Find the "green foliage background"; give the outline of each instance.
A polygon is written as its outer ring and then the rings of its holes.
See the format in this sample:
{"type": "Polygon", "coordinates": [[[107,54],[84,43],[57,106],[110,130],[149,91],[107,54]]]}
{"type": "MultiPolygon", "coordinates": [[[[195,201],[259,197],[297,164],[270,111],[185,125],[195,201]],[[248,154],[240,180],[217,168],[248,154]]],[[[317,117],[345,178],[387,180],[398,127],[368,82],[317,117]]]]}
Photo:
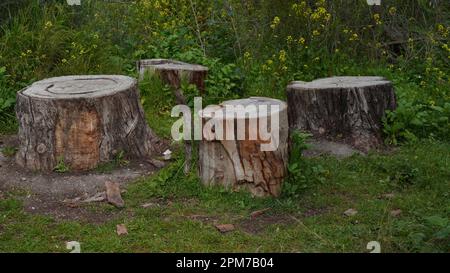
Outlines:
{"type": "Polygon", "coordinates": [[[395,83],[399,100],[399,110],[387,115],[385,130],[388,142],[411,141],[424,137],[447,139],[450,133],[449,42],[450,5],[448,1],[403,0],[399,1],[383,1],[382,6],[372,8],[364,1],[327,1],[323,0],[309,1],[165,0],[115,1],[83,0],[81,6],[69,6],[63,0],[20,0],[1,3],[0,21],[2,25],[0,36],[0,116],[3,131],[14,130],[13,108],[15,92],[35,81],[46,77],[73,74],[101,74],[118,73],[135,75],[135,61],[142,58],[171,58],[208,65],[211,70],[206,97],[210,103],[226,98],[257,95],[283,98],[286,84],[293,80],[306,80],[335,75],[383,75],[395,83]]]}
{"type": "MultiPolygon", "coordinates": [[[[290,176],[285,181],[282,198],[274,200],[256,200],[244,194],[230,193],[222,189],[203,189],[193,173],[187,177],[182,174],[183,158],[176,154],[175,162],[156,175],[132,185],[125,197],[136,217],[123,216],[137,230],[168,237],[167,241],[149,240],[145,232],[131,232],[130,237],[119,239],[109,234],[115,223],[74,228],[63,222],[56,227],[52,220],[26,215],[14,197],[0,201],[0,224],[5,226],[0,250],[54,251],[60,234],[83,234],[90,251],[134,251],[143,249],[157,251],[195,250],[246,251],[257,249],[268,251],[361,251],[369,239],[379,239],[387,251],[435,251],[448,252],[450,233],[449,208],[450,75],[450,2],[446,0],[383,0],[380,7],[369,7],[365,0],[282,0],[146,0],[124,1],[82,0],[82,6],[68,6],[65,0],[4,0],[0,4],[0,135],[17,131],[14,110],[16,92],[40,79],[71,74],[123,74],[137,77],[135,61],[145,58],[169,58],[206,65],[210,68],[204,105],[228,99],[257,95],[284,99],[286,85],[293,80],[309,81],[317,78],[340,75],[381,75],[394,82],[399,104],[397,111],[387,113],[384,129],[387,144],[403,145],[399,152],[391,154],[370,154],[366,157],[357,156],[341,161],[328,157],[305,159],[300,154],[306,147],[307,135],[299,134],[293,136],[293,155],[289,167],[290,176]],[[328,209],[321,216],[305,218],[303,222],[262,235],[265,239],[240,233],[223,237],[213,229],[187,221],[163,222],[159,217],[165,216],[165,211],[141,209],[140,204],[154,198],[200,198],[199,205],[192,207],[178,200],[170,213],[176,215],[200,209],[215,214],[234,213],[244,218],[252,210],[270,207],[278,214],[296,212],[310,207],[314,210],[328,209]],[[357,218],[360,224],[341,216],[342,212],[352,206],[363,212],[357,218]],[[393,219],[387,209],[403,208],[402,219],[393,219]],[[381,200],[380,195],[393,191],[398,197],[392,201],[381,200]],[[44,229],[56,233],[50,239],[41,233],[44,229]],[[29,245],[37,238],[42,241],[40,245],[29,245]],[[124,250],[120,240],[129,243],[124,250]]],[[[171,123],[170,110],[174,103],[170,89],[155,78],[147,78],[140,82],[141,98],[151,127],[161,136],[169,137],[171,123]]],[[[184,90],[190,99],[199,93],[193,86],[183,85],[184,90]]],[[[2,153],[14,155],[14,147],[10,147],[2,153]]],[[[107,165],[101,171],[108,171],[114,167],[107,165]]]]}

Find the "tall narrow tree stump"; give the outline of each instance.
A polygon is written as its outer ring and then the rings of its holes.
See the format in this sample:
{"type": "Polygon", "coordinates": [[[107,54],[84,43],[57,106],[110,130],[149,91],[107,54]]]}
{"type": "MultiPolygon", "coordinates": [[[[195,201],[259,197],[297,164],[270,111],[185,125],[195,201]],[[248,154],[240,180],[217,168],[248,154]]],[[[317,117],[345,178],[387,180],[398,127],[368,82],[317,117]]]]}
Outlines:
{"type": "Polygon", "coordinates": [[[144,77],[145,73],[155,74],[159,76],[163,82],[167,84],[173,88],[175,98],[177,104],[187,104],[186,98],[181,89],[181,85],[184,79],[188,83],[196,86],[202,95],[205,90],[205,81],[208,73],[208,69],[207,67],[195,64],[190,64],[174,60],[164,59],[149,59],[147,60],[141,60],[137,62],[137,68],[141,78],[144,77]]]}
{"type": "MultiPolygon", "coordinates": [[[[146,60],[141,60],[137,62],[137,68],[142,79],[146,73],[148,73],[159,76],[163,82],[172,87],[176,103],[179,105],[187,105],[187,99],[181,89],[182,81],[195,85],[200,92],[200,94],[203,94],[205,90],[205,82],[208,71],[207,67],[195,64],[190,64],[174,60],[162,59],[150,59],[146,60]]],[[[186,174],[191,170],[192,152],[192,145],[191,141],[187,140],[185,142],[185,164],[184,173],[186,174]]]]}
{"type": "Polygon", "coordinates": [[[63,162],[72,170],[88,170],[96,167],[99,163],[112,160],[117,153],[122,151],[131,157],[148,157],[160,153],[162,143],[147,125],[142,107],[140,103],[136,79],[124,76],[101,75],[97,76],[72,76],[52,78],[37,82],[17,94],[16,112],[19,123],[19,138],[20,144],[16,159],[17,164],[32,170],[49,171],[53,170],[58,163],[63,162]]]}
{"type": "Polygon", "coordinates": [[[315,137],[328,139],[349,144],[364,152],[377,147],[383,143],[382,136],[382,119],[387,110],[394,110],[396,106],[396,98],[393,86],[391,82],[381,77],[333,77],[331,78],[320,79],[310,82],[292,82],[287,88],[287,96],[290,128],[312,133],[315,137]]]}
{"type": "Polygon", "coordinates": [[[199,175],[204,185],[220,185],[235,190],[243,189],[249,191],[255,196],[261,197],[272,196],[279,196],[282,188],[282,182],[285,177],[288,159],[288,127],[287,106],[283,101],[267,98],[252,97],[247,99],[227,101],[217,106],[209,106],[200,112],[203,123],[203,138],[199,146],[199,175]],[[264,111],[263,107],[267,107],[270,111],[264,111]],[[230,106],[237,110],[231,112],[230,106]],[[264,130],[264,124],[267,124],[267,130],[264,130]],[[215,114],[222,112],[222,116],[215,114]],[[240,110],[235,106],[241,106],[240,110]],[[269,135],[263,132],[270,132],[269,135]]]}

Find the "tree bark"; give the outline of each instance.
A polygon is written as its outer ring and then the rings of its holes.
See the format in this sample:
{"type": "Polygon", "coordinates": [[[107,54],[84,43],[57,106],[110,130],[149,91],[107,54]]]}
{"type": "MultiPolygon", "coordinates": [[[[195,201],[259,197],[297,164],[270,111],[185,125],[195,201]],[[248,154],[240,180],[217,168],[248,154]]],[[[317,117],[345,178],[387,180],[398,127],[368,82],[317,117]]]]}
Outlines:
{"type": "Polygon", "coordinates": [[[204,125],[204,139],[200,142],[199,151],[199,175],[204,185],[220,185],[235,190],[244,189],[249,191],[255,196],[261,197],[270,196],[279,196],[281,192],[282,182],[287,173],[288,153],[288,130],[287,107],[284,102],[273,99],[256,97],[240,100],[227,101],[218,106],[209,106],[202,111],[201,115],[204,125]],[[216,111],[225,111],[226,106],[237,106],[235,105],[249,106],[254,105],[261,111],[260,106],[279,107],[274,112],[264,113],[249,109],[246,116],[231,116],[219,117],[210,114],[216,111]],[[260,132],[263,120],[267,119],[268,128],[267,132],[271,132],[271,139],[277,134],[279,141],[269,148],[262,148],[270,142],[268,138],[263,136],[260,132]],[[226,133],[220,138],[219,127],[225,132],[229,132],[231,137],[226,137],[226,133]],[[274,127],[274,122],[278,120],[279,128],[274,127]],[[214,119],[216,123],[214,126],[208,127],[214,119]],[[238,127],[240,123],[245,124],[244,128],[238,127]],[[241,133],[245,133],[245,137],[238,137],[241,133]]]}
{"type": "MultiPolygon", "coordinates": [[[[141,60],[137,62],[137,68],[142,79],[145,74],[149,72],[158,75],[162,81],[172,87],[174,96],[177,104],[180,105],[187,105],[187,98],[185,97],[181,88],[182,81],[185,80],[190,84],[194,84],[200,92],[202,94],[204,94],[205,88],[205,82],[209,68],[199,65],[186,63],[174,60],[162,59],[151,59],[147,60],[141,60]]],[[[190,172],[192,161],[192,145],[191,141],[187,140],[185,142],[185,162],[184,173],[186,174],[190,172]]]]}
{"type": "Polygon", "coordinates": [[[382,134],[382,119],[386,111],[396,109],[396,97],[392,83],[381,77],[334,77],[307,82],[293,82],[287,88],[287,94],[290,128],[312,133],[315,137],[344,142],[364,152],[377,147],[383,143],[382,134]]]}
{"type": "Polygon", "coordinates": [[[127,156],[138,158],[153,156],[160,153],[163,144],[147,125],[139,97],[136,79],[122,76],[98,75],[100,76],[72,76],[52,78],[37,82],[17,94],[16,112],[19,123],[19,140],[20,144],[16,159],[18,164],[31,170],[52,171],[61,159],[71,170],[88,170],[96,167],[98,163],[112,160],[117,153],[121,151],[125,152],[127,156]]]}

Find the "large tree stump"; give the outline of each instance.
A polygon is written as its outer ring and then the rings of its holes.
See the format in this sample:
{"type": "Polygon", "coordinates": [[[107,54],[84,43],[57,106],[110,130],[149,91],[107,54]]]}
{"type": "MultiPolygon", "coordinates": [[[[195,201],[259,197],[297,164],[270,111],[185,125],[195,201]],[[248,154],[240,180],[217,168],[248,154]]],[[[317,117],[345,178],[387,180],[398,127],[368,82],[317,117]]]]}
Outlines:
{"type": "Polygon", "coordinates": [[[19,123],[19,137],[20,145],[16,160],[18,164],[32,170],[51,171],[61,159],[72,170],[86,170],[94,168],[101,162],[112,160],[117,152],[124,151],[129,157],[148,157],[160,152],[161,142],[147,125],[142,107],[140,103],[136,80],[130,77],[122,76],[98,75],[100,76],[73,76],[52,78],[37,82],[17,94],[16,112],[19,123]]]}
{"type": "Polygon", "coordinates": [[[282,182],[287,173],[286,169],[288,161],[288,131],[287,106],[284,102],[274,99],[254,97],[247,99],[227,101],[218,106],[207,106],[200,114],[203,121],[203,138],[199,146],[199,175],[204,185],[221,185],[235,190],[243,188],[260,197],[269,196],[278,196],[281,192],[282,182]],[[246,107],[236,111],[240,114],[235,115],[225,107],[238,105],[246,107]],[[271,132],[270,136],[262,133],[265,123],[267,119],[267,132],[271,132]],[[275,111],[262,111],[261,106],[267,106],[275,111]],[[225,113],[222,117],[213,113],[225,113]],[[220,127],[224,133],[221,138],[220,127]],[[274,124],[278,121],[278,129],[274,124]],[[271,146],[269,137],[273,140],[271,146]],[[240,123],[244,127],[239,127],[240,123]],[[278,135],[278,141],[275,140],[278,135]]]}
{"type": "Polygon", "coordinates": [[[382,144],[382,119],[385,114],[386,110],[394,110],[396,106],[396,96],[391,82],[381,77],[334,77],[307,82],[292,82],[287,89],[287,94],[290,128],[310,132],[316,137],[345,142],[360,150],[365,152],[382,144]]]}
{"type": "MultiPolygon", "coordinates": [[[[159,76],[163,82],[172,87],[176,102],[179,105],[187,105],[187,100],[182,91],[181,88],[183,81],[195,85],[202,95],[205,90],[205,82],[208,71],[207,67],[195,64],[190,64],[174,60],[162,59],[149,59],[147,60],[141,60],[137,62],[137,68],[141,78],[144,77],[145,73],[155,74],[159,76]]],[[[191,170],[192,152],[192,145],[191,141],[187,140],[185,142],[185,164],[184,173],[186,174],[191,170]]]]}

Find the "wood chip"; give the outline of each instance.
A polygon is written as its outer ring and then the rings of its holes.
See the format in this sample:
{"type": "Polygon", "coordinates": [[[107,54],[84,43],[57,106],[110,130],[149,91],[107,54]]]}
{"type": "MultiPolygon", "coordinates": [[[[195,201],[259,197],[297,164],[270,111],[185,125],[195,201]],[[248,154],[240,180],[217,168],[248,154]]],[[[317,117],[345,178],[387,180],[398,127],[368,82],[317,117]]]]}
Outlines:
{"type": "Polygon", "coordinates": [[[215,226],[221,233],[225,233],[233,231],[235,228],[233,224],[223,224],[219,225],[215,225],[215,226]]]}
{"type": "Polygon", "coordinates": [[[358,213],[358,211],[354,209],[349,209],[345,211],[344,214],[345,215],[349,217],[354,216],[358,213]]]}
{"type": "Polygon", "coordinates": [[[264,209],[255,211],[250,214],[251,218],[256,218],[262,215],[269,210],[271,209],[269,208],[264,209]]]}
{"type": "Polygon", "coordinates": [[[106,193],[107,201],[118,208],[123,208],[125,204],[121,196],[121,193],[120,188],[118,183],[116,182],[107,181],[106,183],[105,181],[106,193]]]}
{"type": "Polygon", "coordinates": [[[121,236],[126,235],[128,235],[128,232],[126,226],[124,224],[120,224],[116,226],[116,229],[117,235],[121,236]]]}
{"type": "Polygon", "coordinates": [[[82,201],[84,203],[101,202],[105,201],[106,199],[106,192],[99,192],[93,196],[89,197],[82,201]]]}
{"type": "Polygon", "coordinates": [[[147,203],[140,206],[143,208],[148,208],[155,207],[159,207],[159,204],[153,203],[147,203]]]}

